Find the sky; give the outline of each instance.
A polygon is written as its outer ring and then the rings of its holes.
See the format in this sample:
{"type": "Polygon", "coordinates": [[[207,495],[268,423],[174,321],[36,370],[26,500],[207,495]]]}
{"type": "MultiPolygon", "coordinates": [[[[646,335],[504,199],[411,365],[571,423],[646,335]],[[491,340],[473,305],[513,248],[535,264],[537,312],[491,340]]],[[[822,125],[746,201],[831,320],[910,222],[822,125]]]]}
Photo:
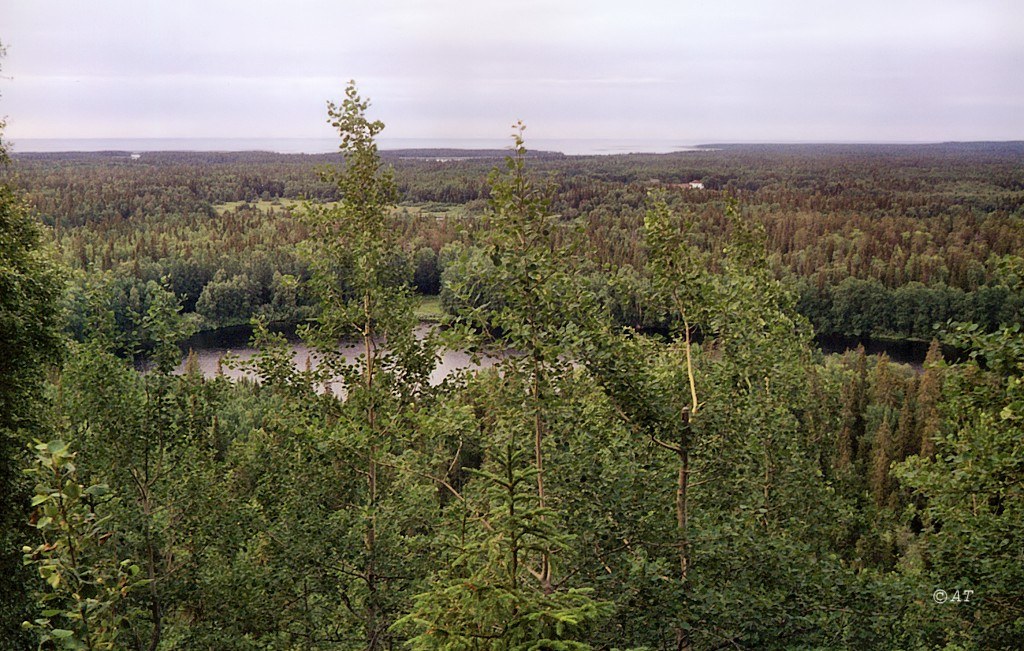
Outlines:
{"type": "Polygon", "coordinates": [[[626,138],[706,142],[917,142],[1024,139],[1024,3],[1019,0],[521,0],[514,2],[490,0],[183,0],[142,2],[138,0],[3,0],[0,4],[0,41],[8,49],[0,73],[0,115],[7,118],[6,138],[322,138],[334,135],[326,120],[326,101],[340,99],[350,78],[372,102],[371,117],[385,121],[390,138],[502,138],[520,118],[535,138],[626,138]]]}

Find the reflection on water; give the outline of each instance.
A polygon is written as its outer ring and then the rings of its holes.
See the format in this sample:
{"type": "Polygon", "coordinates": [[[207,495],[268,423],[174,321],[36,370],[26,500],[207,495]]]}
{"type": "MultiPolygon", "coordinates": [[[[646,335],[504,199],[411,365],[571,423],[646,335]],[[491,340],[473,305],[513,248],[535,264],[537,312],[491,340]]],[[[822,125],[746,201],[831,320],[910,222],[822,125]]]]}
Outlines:
{"type": "MultiPolygon", "coordinates": [[[[205,377],[212,377],[220,373],[232,379],[255,376],[239,368],[237,364],[228,365],[222,364],[222,360],[229,355],[238,362],[245,362],[252,359],[257,351],[249,344],[252,334],[252,326],[237,326],[197,334],[182,343],[181,347],[186,352],[190,350],[194,353],[200,370],[205,377]]],[[[461,351],[446,351],[440,357],[430,377],[431,384],[437,385],[453,372],[466,369],[481,369],[493,366],[498,358],[483,355],[476,364],[469,353],[461,351]]],[[[292,352],[293,361],[297,368],[318,368],[320,360],[318,353],[299,338],[292,328],[278,331],[288,339],[292,352]]],[[[347,361],[354,361],[363,351],[361,344],[339,347],[347,361]]],[[[417,334],[425,335],[431,326],[422,325],[417,328],[417,334]]],[[[331,385],[335,393],[341,393],[340,383],[336,382],[331,385]]],[[[182,373],[185,365],[184,358],[174,373],[182,373]]]]}
{"type": "MultiPolygon", "coordinates": [[[[930,342],[920,341],[883,341],[837,335],[818,335],[815,339],[816,344],[825,354],[842,354],[847,351],[855,350],[859,345],[863,345],[867,355],[879,355],[884,353],[894,362],[908,365],[918,372],[922,372],[924,361],[930,346],[930,342]]],[[[942,356],[949,361],[963,361],[966,357],[965,352],[943,344],[942,349],[942,356]]]]}
{"type": "MultiPolygon", "coordinates": [[[[230,378],[236,379],[248,375],[237,367],[230,368],[221,364],[221,360],[230,353],[236,360],[243,362],[251,359],[257,352],[249,344],[252,333],[251,326],[238,326],[196,334],[182,344],[183,351],[191,350],[195,353],[200,371],[207,377],[213,377],[219,372],[230,378]]],[[[885,353],[895,362],[909,365],[920,372],[929,346],[928,342],[912,341],[879,341],[834,335],[816,337],[816,343],[825,354],[841,354],[862,344],[867,354],[878,354],[885,353]]],[[[498,359],[494,357],[482,357],[476,365],[470,355],[461,351],[444,351],[430,377],[430,382],[436,385],[453,372],[466,369],[479,369],[493,366],[498,359]]],[[[293,360],[297,368],[317,368],[319,361],[317,353],[298,338],[293,328],[280,331],[289,341],[293,354],[293,360]]],[[[362,346],[341,347],[345,358],[351,361],[356,359],[362,352],[362,346]]],[[[421,325],[417,330],[424,336],[431,326],[421,325]]],[[[175,371],[180,374],[184,367],[184,359],[175,371]]],[[[333,390],[340,393],[340,387],[335,383],[333,390]]],[[[948,357],[956,352],[943,350],[948,357]]]]}
{"type": "Polygon", "coordinates": [[[923,363],[929,347],[929,343],[920,341],[882,341],[838,335],[818,335],[814,341],[825,354],[841,354],[855,349],[862,344],[867,355],[875,355],[885,353],[892,361],[903,364],[907,364],[919,371],[923,369],[923,363]]]}

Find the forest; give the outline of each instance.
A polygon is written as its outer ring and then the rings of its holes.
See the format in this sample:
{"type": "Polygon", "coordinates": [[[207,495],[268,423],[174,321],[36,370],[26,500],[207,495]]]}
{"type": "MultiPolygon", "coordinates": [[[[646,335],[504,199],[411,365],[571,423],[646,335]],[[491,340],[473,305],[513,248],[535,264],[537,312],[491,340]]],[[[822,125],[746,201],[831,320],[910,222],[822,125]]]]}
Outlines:
{"type": "MultiPolygon", "coordinates": [[[[1024,146],[1020,143],[966,143],[943,145],[776,146],[724,145],[673,154],[574,157],[528,152],[532,172],[548,194],[549,210],[568,226],[584,229],[588,274],[620,324],[642,329],[665,329],[649,297],[642,227],[651,192],[663,192],[666,203],[693,222],[692,244],[708,252],[722,244],[731,200],[764,229],[770,271],[797,294],[797,309],[820,334],[931,341],[936,325],[954,321],[976,323],[988,330],[1023,319],[1024,296],[1005,280],[1024,244],[1020,221],[1024,205],[1024,146]],[[696,179],[705,189],[683,187],[696,179]]],[[[295,248],[309,233],[296,215],[308,204],[331,204],[340,192],[317,171],[340,162],[339,155],[281,155],[266,153],[144,153],[135,161],[127,151],[98,153],[18,155],[13,180],[54,235],[63,264],[74,272],[78,296],[102,285],[123,337],[140,330],[140,320],[156,292],[170,289],[202,330],[249,322],[254,316],[294,323],[313,317],[317,302],[305,289],[310,269],[295,248]]],[[[384,151],[381,158],[394,168],[399,201],[394,227],[401,231],[396,253],[413,265],[416,291],[451,302],[441,282],[470,272],[458,259],[479,257],[478,236],[490,196],[487,175],[507,151],[384,151]]],[[[85,303],[72,301],[71,318],[80,336],[85,303]]],[[[125,348],[153,343],[124,341],[125,348]]]]}
{"type": "Polygon", "coordinates": [[[789,146],[713,145],[677,154],[577,157],[528,150],[523,125],[515,125],[509,152],[378,151],[381,123],[367,118],[368,103],[352,84],[328,113],[341,141],[339,155],[97,152],[5,156],[0,213],[0,649],[276,650],[907,649],[1024,649],[1024,164],[1024,144],[789,146]],[[244,363],[254,381],[204,375],[179,347],[191,333],[251,322],[256,356],[244,363]],[[813,343],[817,332],[931,341],[921,370],[858,350],[826,356],[813,343]],[[494,366],[430,381],[438,356],[449,349],[492,358],[494,366]],[[316,364],[295,365],[282,322],[316,351],[316,364]],[[441,309],[436,323],[424,328],[421,304],[434,295],[441,309]]]}

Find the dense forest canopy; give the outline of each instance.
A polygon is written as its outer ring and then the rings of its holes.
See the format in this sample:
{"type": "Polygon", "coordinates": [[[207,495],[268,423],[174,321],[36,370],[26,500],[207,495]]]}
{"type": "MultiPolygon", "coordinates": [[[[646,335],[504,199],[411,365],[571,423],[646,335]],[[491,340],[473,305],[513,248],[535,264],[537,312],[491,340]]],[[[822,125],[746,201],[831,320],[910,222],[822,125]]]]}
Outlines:
{"type": "MultiPolygon", "coordinates": [[[[605,285],[624,325],[664,327],[650,320],[639,272],[646,262],[640,232],[649,192],[663,189],[672,208],[695,216],[695,244],[710,250],[726,236],[728,199],[739,201],[747,217],[764,225],[772,273],[798,291],[798,309],[823,334],[931,339],[939,322],[971,321],[989,328],[1020,321],[1024,298],[1006,282],[1007,261],[1023,250],[1024,175],[1020,163],[1024,148],[1021,143],[959,143],[938,145],[720,145],[675,154],[572,157],[541,153],[530,156],[532,170],[550,186],[550,209],[563,220],[586,229],[588,256],[595,264],[595,282],[605,285]],[[607,269],[614,269],[620,282],[608,282],[607,269]],[[690,181],[700,181],[705,189],[690,189],[690,181]]],[[[287,322],[306,319],[314,308],[308,297],[293,294],[290,278],[303,279],[308,273],[294,248],[307,234],[296,215],[306,201],[323,204],[338,200],[338,189],[320,178],[318,170],[341,161],[340,155],[283,155],[260,152],[236,153],[147,152],[134,159],[128,152],[19,154],[15,181],[54,232],[65,263],[75,269],[108,272],[126,302],[133,288],[145,303],[148,282],[167,282],[188,312],[197,312],[204,328],[247,322],[256,313],[287,322]]],[[[381,155],[395,170],[401,238],[417,266],[416,285],[426,295],[442,292],[441,275],[459,247],[471,247],[490,194],[486,176],[503,154],[495,151],[385,151],[381,155]]],[[[128,306],[116,308],[123,323],[128,306]]]]}
{"type": "Polygon", "coordinates": [[[328,113],[342,140],[342,156],[114,152],[17,156],[0,193],[0,340],[13,372],[0,375],[0,480],[4,481],[0,648],[135,649],[723,649],[866,648],[1017,649],[1024,646],[1024,431],[1021,232],[1024,145],[1017,143],[917,146],[718,146],[680,154],[580,157],[528,153],[520,124],[509,152],[378,152],[382,124],[366,118],[367,103],[352,85],[328,113]],[[253,383],[175,369],[188,332],[253,320],[253,383]],[[941,339],[971,353],[959,362],[945,361],[935,339],[921,373],[862,351],[825,357],[810,345],[815,327],[827,331],[941,339]],[[444,348],[494,355],[494,368],[429,379],[444,348]],[[297,367],[286,341],[267,326],[272,321],[294,321],[319,362],[297,367]],[[416,311],[424,293],[440,295],[441,323],[424,331],[416,311]],[[143,350],[153,364],[138,372],[130,357],[143,350]]]}

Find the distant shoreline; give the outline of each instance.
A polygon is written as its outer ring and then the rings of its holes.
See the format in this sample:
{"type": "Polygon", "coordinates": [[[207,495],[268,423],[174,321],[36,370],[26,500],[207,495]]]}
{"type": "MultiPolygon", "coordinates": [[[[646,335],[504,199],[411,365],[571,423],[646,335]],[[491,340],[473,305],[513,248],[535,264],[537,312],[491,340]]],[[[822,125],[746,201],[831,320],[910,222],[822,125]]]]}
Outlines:
{"type": "MultiPolygon", "coordinates": [[[[652,155],[729,150],[789,151],[815,149],[847,149],[851,151],[942,150],[1007,150],[1024,152],[1024,141],[898,142],[746,142],[713,141],[702,143],[646,139],[550,139],[538,138],[525,142],[529,153],[540,156],[563,156],[652,155]]],[[[57,154],[123,154],[184,153],[234,154],[255,153],[322,156],[339,152],[337,140],[329,138],[264,139],[260,138],[13,138],[6,141],[9,153],[16,155],[57,154]]],[[[379,144],[382,154],[391,157],[458,159],[500,157],[511,152],[509,139],[445,139],[381,138],[379,144]]]]}
{"type": "MultiPolygon", "coordinates": [[[[338,152],[337,138],[50,138],[10,138],[8,143],[11,153],[132,152],[210,152],[225,153],[248,152],[267,152],[285,154],[325,154],[338,152]]],[[[635,153],[668,153],[697,149],[693,143],[667,139],[538,139],[527,139],[526,145],[529,150],[568,155],[601,155],[635,153]]],[[[443,138],[382,138],[377,142],[382,152],[431,150],[466,151],[510,151],[511,140],[506,138],[471,139],[443,138]]]]}

